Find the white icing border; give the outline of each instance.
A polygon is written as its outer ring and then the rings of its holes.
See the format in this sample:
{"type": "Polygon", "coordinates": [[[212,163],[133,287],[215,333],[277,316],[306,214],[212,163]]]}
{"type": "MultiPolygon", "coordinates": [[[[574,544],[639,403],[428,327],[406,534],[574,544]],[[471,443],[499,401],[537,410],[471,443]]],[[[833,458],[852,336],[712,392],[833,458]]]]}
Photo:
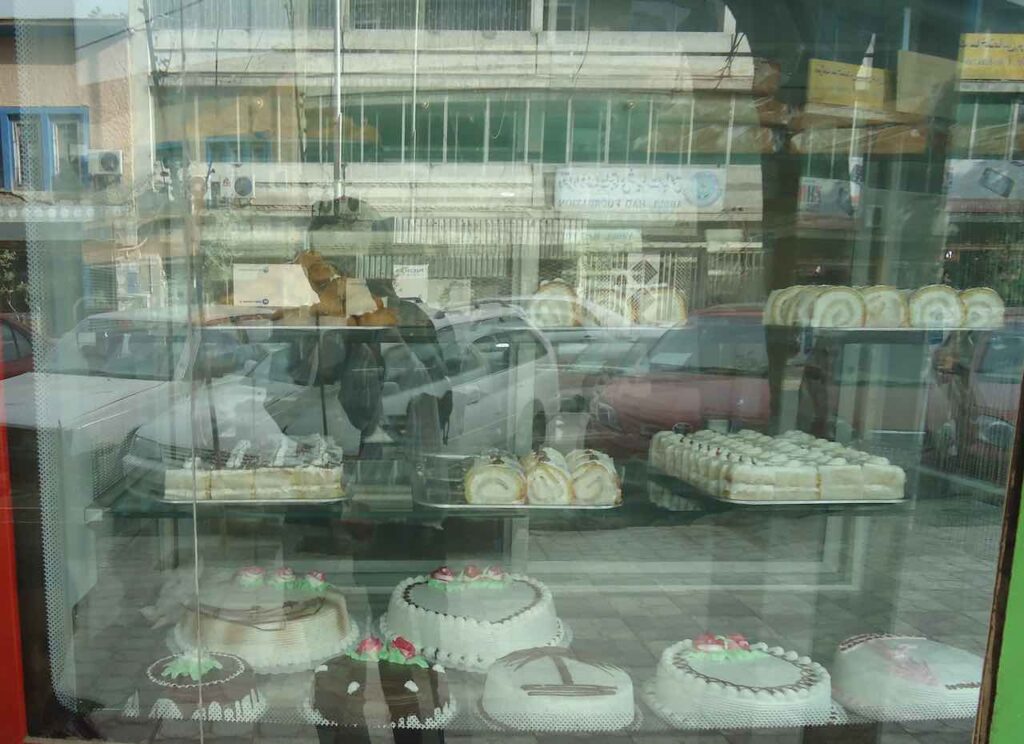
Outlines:
{"type": "MultiPolygon", "coordinates": [[[[455,696],[450,696],[448,702],[440,708],[435,708],[434,713],[431,717],[421,722],[414,716],[386,724],[382,722],[368,725],[375,729],[415,729],[420,730],[445,728],[460,713],[455,696]]],[[[325,726],[333,728],[351,728],[330,721],[323,717],[313,706],[309,699],[304,699],[298,710],[300,719],[307,723],[317,726],[325,726]]]]}
{"type": "Polygon", "coordinates": [[[643,712],[641,707],[634,699],[634,716],[632,721],[629,725],[619,728],[594,728],[587,730],[576,728],[559,729],[538,727],[515,727],[498,721],[488,714],[483,706],[483,701],[481,697],[471,709],[475,719],[494,731],[504,733],[512,733],[521,732],[529,734],[541,735],[548,734],[563,737],[569,736],[590,738],[596,734],[611,733],[616,734],[641,732],[643,725],[643,712]]]}
{"type": "MultiPolygon", "coordinates": [[[[751,727],[746,725],[742,726],[730,727],[725,719],[728,714],[723,714],[721,722],[710,721],[706,715],[702,720],[683,716],[664,706],[658,701],[655,692],[655,678],[651,678],[639,685],[641,699],[654,713],[666,723],[675,728],[689,730],[711,730],[735,728],[739,730],[749,731],[751,727]]],[[[863,722],[867,720],[850,714],[834,700],[832,700],[830,713],[826,720],[809,716],[802,726],[843,726],[849,724],[863,722]]],[[[794,728],[792,717],[774,724],[769,721],[759,721],[757,727],[767,727],[794,728]]]]}

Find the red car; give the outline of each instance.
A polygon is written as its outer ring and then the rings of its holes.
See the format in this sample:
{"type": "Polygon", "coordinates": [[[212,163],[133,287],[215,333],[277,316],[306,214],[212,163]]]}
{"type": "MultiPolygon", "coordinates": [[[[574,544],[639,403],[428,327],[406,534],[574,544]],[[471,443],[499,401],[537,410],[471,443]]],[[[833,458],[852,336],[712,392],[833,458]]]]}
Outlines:
{"type": "Polygon", "coordinates": [[[935,465],[943,470],[982,478],[1001,485],[1005,485],[1014,436],[1014,425],[1020,399],[1022,374],[1024,370],[1024,318],[1010,317],[1003,329],[988,331],[975,331],[951,337],[936,353],[934,367],[934,389],[929,397],[926,422],[927,438],[935,465]]]}
{"type": "Polygon", "coordinates": [[[694,314],[687,323],[670,328],[629,371],[598,390],[591,404],[591,417],[587,432],[587,444],[618,458],[645,458],[651,437],[682,422],[695,429],[717,424],[737,428],[765,429],[771,417],[765,332],[761,322],[761,305],[730,305],[705,309],[694,314]]]}
{"type": "Polygon", "coordinates": [[[3,354],[2,373],[2,380],[32,371],[33,367],[33,353],[30,328],[16,316],[7,314],[0,314],[0,345],[3,354]]]}

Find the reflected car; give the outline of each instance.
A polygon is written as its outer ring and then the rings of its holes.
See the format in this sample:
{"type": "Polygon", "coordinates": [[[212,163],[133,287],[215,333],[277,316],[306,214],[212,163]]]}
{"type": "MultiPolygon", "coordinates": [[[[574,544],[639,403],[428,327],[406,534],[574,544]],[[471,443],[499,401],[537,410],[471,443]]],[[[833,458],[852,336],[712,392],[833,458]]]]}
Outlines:
{"type": "MultiPolygon", "coordinates": [[[[91,315],[59,338],[44,360],[36,359],[37,370],[4,380],[3,423],[7,426],[12,450],[58,459],[45,465],[54,475],[47,483],[50,498],[58,498],[66,531],[65,557],[69,570],[67,591],[74,603],[95,583],[96,564],[92,533],[85,525],[87,505],[123,478],[122,460],[130,433],[188,392],[197,365],[207,365],[212,370],[233,366],[241,361],[248,343],[244,331],[219,335],[225,346],[211,346],[200,331],[207,326],[229,326],[261,315],[249,308],[207,307],[201,317],[192,317],[182,309],[139,310],[91,315]]],[[[35,463],[22,463],[21,468],[37,467],[35,463]]]]}
{"type": "Polygon", "coordinates": [[[496,305],[465,313],[420,310],[417,325],[377,328],[271,327],[254,346],[253,364],[206,381],[172,408],[139,428],[124,462],[158,488],[165,468],[180,467],[195,454],[205,461],[223,464],[234,447],[244,439],[257,452],[272,454],[283,437],[321,434],[333,438],[350,458],[373,460],[388,448],[400,447],[406,455],[421,452],[479,453],[491,447],[525,450],[542,442],[548,421],[558,410],[558,381],[549,362],[554,352],[521,314],[496,305]]]}
{"type": "Polygon", "coordinates": [[[932,463],[941,470],[981,478],[1000,485],[1005,484],[1012,451],[1024,363],[1024,321],[1019,318],[1008,318],[1007,326],[999,330],[975,331],[952,335],[934,355],[934,381],[928,403],[926,423],[927,442],[932,463]]]}
{"type": "Polygon", "coordinates": [[[686,324],[680,324],[666,331],[628,372],[598,389],[592,401],[586,437],[587,445],[623,459],[644,459],[654,434],[681,424],[693,429],[715,426],[762,429],[767,427],[770,415],[767,354],[760,305],[729,305],[705,309],[694,313],[686,324]]]}
{"type": "Polygon", "coordinates": [[[1,314],[0,319],[0,332],[2,336],[3,361],[2,368],[2,378],[6,379],[32,371],[34,364],[34,359],[32,341],[32,333],[29,325],[18,316],[13,314],[1,314]]]}
{"type": "Polygon", "coordinates": [[[638,325],[627,316],[584,298],[554,295],[541,298],[532,295],[493,298],[475,301],[473,307],[482,307],[489,303],[508,304],[522,309],[533,325],[553,348],[561,397],[561,411],[585,411],[596,388],[627,369],[664,333],[665,328],[638,325]]]}

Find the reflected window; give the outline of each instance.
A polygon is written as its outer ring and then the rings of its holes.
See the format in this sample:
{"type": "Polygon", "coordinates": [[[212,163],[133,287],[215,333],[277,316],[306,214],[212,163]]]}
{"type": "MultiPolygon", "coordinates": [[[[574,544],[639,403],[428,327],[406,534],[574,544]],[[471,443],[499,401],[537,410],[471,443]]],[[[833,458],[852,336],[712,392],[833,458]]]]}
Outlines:
{"type": "Polygon", "coordinates": [[[468,101],[450,101],[448,105],[448,116],[447,137],[448,145],[447,154],[448,162],[484,162],[487,105],[484,99],[468,101]]]}
{"type": "Polygon", "coordinates": [[[1021,377],[1021,372],[1024,367],[1024,337],[1000,333],[992,335],[986,347],[978,369],[979,375],[987,378],[996,379],[1007,382],[1018,383],[1021,377]]]}
{"type": "MultiPolygon", "coordinates": [[[[72,190],[82,189],[85,171],[86,147],[86,117],[84,111],[78,110],[40,108],[36,109],[0,109],[0,153],[3,163],[3,185],[5,189],[31,191],[72,190]]],[[[118,177],[116,159],[109,169],[108,177],[118,177]]],[[[97,175],[105,174],[106,162],[97,162],[97,175]]]]}

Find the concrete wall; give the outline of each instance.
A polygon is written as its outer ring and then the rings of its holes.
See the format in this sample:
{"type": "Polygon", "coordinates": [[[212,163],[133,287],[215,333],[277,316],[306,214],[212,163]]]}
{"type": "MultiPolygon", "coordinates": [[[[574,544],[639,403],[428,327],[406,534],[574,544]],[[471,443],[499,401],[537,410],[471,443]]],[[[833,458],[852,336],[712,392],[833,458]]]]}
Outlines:
{"type": "Polygon", "coordinates": [[[129,86],[130,71],[127,36],[120,36],[108,42],[94,43],[79,49],[80,39],[71,23],[44,25],[18,22],[13,36],[0,36],[0,106],[39,107],[85,107],[88,111],[90,149],[118,149],[124,152],[125,182],[131,182],[135,176],[133,165],[133,120],[137,114],[129,86]]]}

